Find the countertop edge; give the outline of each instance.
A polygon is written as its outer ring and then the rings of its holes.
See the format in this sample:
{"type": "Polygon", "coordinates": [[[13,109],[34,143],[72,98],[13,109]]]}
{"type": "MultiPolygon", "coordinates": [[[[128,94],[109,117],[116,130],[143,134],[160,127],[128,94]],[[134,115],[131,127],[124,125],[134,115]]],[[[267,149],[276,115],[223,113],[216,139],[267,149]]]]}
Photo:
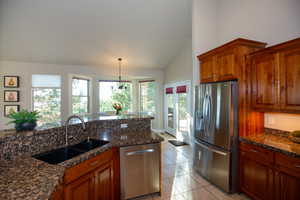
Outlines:
{"type": "Polygon", "coordinates": [[[300,158],[300,154],[298,154],[294,152],[286,151],[286,150],[271,146],[272,145],[269,145],[257,142],[247,138],[241,137],[239,137],[239,141],[242,142],[244,142],[248,144],[252,144],[263,148],[277,152],[282,153],[286,155],[291,156],[296,158],[300,158]]]}

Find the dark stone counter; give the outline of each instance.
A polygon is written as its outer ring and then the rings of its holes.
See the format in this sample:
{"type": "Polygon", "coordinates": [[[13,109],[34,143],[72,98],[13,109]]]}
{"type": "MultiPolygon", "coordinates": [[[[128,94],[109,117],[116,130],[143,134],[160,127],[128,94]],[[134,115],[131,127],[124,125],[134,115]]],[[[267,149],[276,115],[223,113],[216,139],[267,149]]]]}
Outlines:
{"type": "Polygon", "coordinates": [[[52,193],[59,184],[62,181],[65,169],[72,167],[101,153],[113,147],[117,147],[147,144],[163,142],[163,138],[150,131],[144,131],[138,132],[131,131],[133,132],[104,133],[93,137],[97,139],[105,139],[109,141],[109,143],[103,146],[75,157],[69,160],[63,162],[57,165],[51,165],[35,159],[30,156],[22,156],[10,161],[6,160],[1,162],[0,167],[0,199],[12,200],[45,200],[50,198],[52,193]]]}
{"type": "Polygon", "coordinates": [[[286,136],[264,133],[264,134],[252,136],[242,137],[240,137],[240,141],[243,142],[251,144],[257,145],[264,148],[278,152],[283,153],[287,155],[295,157],[300,158],[300,144],[295,143],[289,140],[286,136]]]}

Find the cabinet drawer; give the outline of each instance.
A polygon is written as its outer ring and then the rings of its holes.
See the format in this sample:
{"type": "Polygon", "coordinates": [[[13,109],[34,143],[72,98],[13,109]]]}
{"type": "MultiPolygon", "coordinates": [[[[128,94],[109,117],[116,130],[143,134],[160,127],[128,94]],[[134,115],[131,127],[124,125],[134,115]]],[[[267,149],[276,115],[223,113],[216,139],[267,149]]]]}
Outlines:
{"type": "Polygon", "coordinates": [[[243,156],[245,156],[262,164],[267,164],[272,165],[274,162],[274,154],[272,151],[262,148],[258,146],[244,143],[240,143],[240,148],[242,157],[243,156]]]}
{"type": "Polygon", "coordinates": [[[95,169],[104,163],[107,162],[112,159],[114,149],[101,153],[93,158],[92,158],[81,163],[66,170],[64,178],[64,183],[67,184],[91,171],[95,169]]]}
{"type": "Polygon", "coordinates": [[[300,178],[300,159],[288,156],[281,153],[276,153],[275,160],[276,166],[279,170],[284,172],[292,176],[296,176],[296,177],[300,178]]]}

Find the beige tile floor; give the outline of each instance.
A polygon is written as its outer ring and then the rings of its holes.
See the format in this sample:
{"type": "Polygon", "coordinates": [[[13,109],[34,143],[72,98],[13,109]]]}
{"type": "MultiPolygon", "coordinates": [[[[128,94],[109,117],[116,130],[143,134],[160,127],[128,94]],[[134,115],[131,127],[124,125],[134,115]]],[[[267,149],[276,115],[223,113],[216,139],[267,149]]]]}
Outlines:
{"type": "Polygon", "coordinates": [[[162,192],[161,196],[155,195],[151,195],[135,199],[136,200],[250,200],[242,194],[236,194],[230,195],[223,192],[208,182],[192,170],[192,151],[190,146],[175,147],[166,141],[171,137],[164,134],[165,140],[162,145],[162,192]]]}

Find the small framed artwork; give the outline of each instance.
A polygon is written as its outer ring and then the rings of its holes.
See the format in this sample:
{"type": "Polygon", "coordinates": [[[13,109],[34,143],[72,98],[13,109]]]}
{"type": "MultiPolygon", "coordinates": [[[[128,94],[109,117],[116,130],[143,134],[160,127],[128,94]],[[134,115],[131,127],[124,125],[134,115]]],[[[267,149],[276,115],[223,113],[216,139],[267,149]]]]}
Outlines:
{"type": "Polygon", "coordinates": [[[4,93],[4,102],[19,102],[19,91],[15,90],[5,90],[4,93]]]}
{"type": "Polygon", "coordinates": [[[20,110],[20,106],[18,105],[4,105],[4,116],[6,117],[10,114],[15,112],[19,112],[20,110]]]}
{"type": "Polygon", "coordinates": [[[19,76],[4,76],[4,88],[18,88],[19,86],[19,76]]]}

